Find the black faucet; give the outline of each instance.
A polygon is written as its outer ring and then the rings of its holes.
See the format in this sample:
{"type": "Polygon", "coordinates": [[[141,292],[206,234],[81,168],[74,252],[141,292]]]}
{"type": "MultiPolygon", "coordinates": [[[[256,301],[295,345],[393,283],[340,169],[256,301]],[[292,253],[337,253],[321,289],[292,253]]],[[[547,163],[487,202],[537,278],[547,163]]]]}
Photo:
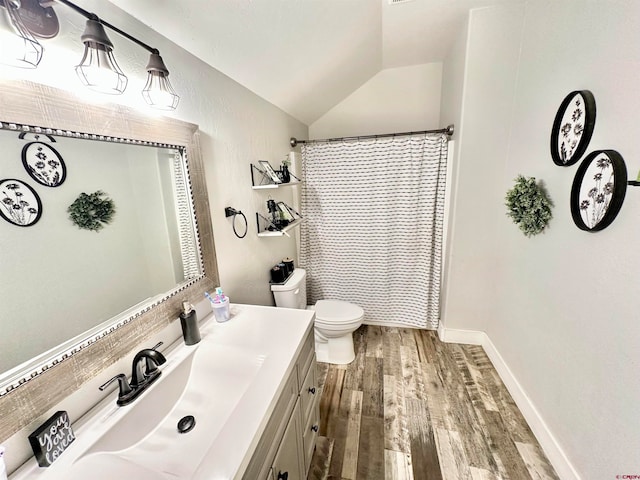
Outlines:
{"type": "Polygon", "coordinates": [[[166,359],[161,353],[154,349],[160,345],[153,348],[140,350],[134,357],[132,367],[132,374],[130,386],[133,390],[141,388],[151,383],[157,379],[162,372],[157,367],[165,363],[166,359]],[[146,370],[143,366],[142,359],[145,359],[146,370]]]}
{"type": "Polygon", "coordinates": [[[122,406],[126,405],[132,402],[162,374],[158,367],[166,362],[166,358],[156,349],[164,343],[162,341],[152,348],[144,349],[140,351],[135,355],[132,366],[132,371],[131,382],[128,383],[124,374],[118,374],[98,388],[102,391],[108,387],[112,382],[117,380],[119,384],[119,392],[117,405],[122,406]],[[143,358],[145,365],[143,368],[143,358]]]}

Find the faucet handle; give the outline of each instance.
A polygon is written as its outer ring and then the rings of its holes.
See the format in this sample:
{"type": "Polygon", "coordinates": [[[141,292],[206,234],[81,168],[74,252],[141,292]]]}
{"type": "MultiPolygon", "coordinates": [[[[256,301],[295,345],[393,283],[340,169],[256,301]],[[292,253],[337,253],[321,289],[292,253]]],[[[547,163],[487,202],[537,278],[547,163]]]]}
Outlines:
{"type": "MultiPolygon", "coordinates": [[[[146,363],[146,367],[145,374],[146,375],[148,376],[153,374],[158,370],[158,366],[155,361],[153,361],[150,357],[146,357],[145,359],[146,363]]],[[[150,349],[152,350],[156,350],[165,343],[161,341],[160,342],[155,345],[155,346],[150,349]]]]}
{"type": "Polygon", "coordinates": [[[112,378],[98,388],[102,391],[106,389],[112,382],[117,380],[119,384],[119,393],[117,401],[117,405],[120,406],[127,405],[136,398],[138,392],[133,389],[127,381],[125,374],[120,373],[112,378]]]}
{"type": "Polygon", "coordinates": [[[119,385],[119,398],[122,398],[130,394],[132,390],[126,378],[125,374],[121,373],[110,379],[98,388],[100,391],[104,391],[111,383],[117,380],[119,385]]]}

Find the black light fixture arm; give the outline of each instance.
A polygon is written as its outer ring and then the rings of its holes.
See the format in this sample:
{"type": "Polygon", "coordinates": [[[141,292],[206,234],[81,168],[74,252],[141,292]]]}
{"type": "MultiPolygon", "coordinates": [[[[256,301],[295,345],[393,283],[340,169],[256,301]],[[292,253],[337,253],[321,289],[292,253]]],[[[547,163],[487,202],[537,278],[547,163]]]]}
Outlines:
{"type": "Polygon", "coordinates": [[[159,55],[159,50],[152,47],[143,42],[124,31],[100,18],[95,14],[87,11],[72,2],[68,0],[58,0],[56,1],[69,7],[85,17],[85,18],[97,21],[117,33],[142,47],[153,54],[159,55]]]}

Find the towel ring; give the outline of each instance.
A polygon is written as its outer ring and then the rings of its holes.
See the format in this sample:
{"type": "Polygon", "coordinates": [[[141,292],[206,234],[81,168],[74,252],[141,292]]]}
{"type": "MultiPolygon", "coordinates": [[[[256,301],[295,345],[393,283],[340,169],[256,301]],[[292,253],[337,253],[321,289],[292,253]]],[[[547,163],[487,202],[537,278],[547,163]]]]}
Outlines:
{"type": "Polygon", "coordinates": [[[243,238],[247,235],[248,229],[248,224],[247,219],[244,213],[231,207],[225,207],[225,217],[233,216],[232,225],[233,231],[237,238],[243,238]],[[241,235],[239,235],[236,229],[235,219],[237,215],[241,215],[244,220],[245,224],[245,232],[241,235]]]}

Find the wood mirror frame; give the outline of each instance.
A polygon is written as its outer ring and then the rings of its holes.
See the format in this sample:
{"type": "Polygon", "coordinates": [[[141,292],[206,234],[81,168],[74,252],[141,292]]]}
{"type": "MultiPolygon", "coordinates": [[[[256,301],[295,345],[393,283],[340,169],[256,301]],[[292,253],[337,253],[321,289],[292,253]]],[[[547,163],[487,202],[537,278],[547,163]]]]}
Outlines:
{"type": "Polygon", "coordinates": [[[204,275],[195,281],[188,281],[174,294],[150,306],[130,321],[115,321],[109,330],[86,346],[27,379],[18,386],[0,396],[0,443],[31,423],[33,419],[45,413],[86,382],[129,353],[147,338],[163,329],[178,318],[182,301],[200,302],[205,291],[215,288],[219,283],[216,257],[207,191],[197,125],[169,118],[146,116],[122,105],[92,105],[86,103],[71,93],[47,86],[24,81],[1,81],[0,86],[1,121],[4,128],[19,128],[23,125],[53,129],[56,134],[75,136],[79,134],[95,134],[132,143],[148,142],[156,144],[181,146],[186,151],[195,215],[195,229],[199,239],[204,275]]]}

